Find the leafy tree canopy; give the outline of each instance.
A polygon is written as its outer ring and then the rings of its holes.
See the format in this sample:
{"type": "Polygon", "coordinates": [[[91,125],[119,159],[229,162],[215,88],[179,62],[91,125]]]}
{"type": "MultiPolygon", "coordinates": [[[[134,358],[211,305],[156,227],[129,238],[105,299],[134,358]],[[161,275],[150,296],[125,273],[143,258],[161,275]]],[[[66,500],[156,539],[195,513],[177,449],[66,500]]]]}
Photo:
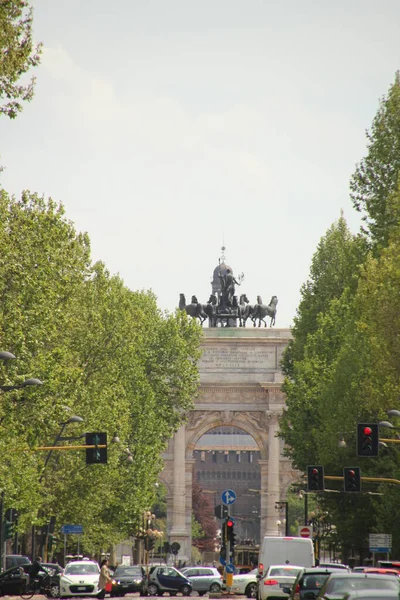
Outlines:
{"type": "Polygon", "coordinates": [[[0,113],[14,119],[22,109],[23,102],[31,100],[34,92],[35,78],[31,78],[28,83],[23,82],[23,76],[33,67],[38,66],[42,48],[41,44],[35,45],[32,39],[32,30],[33,12],[27,0],[1,0],[0,6],[0,113]]]}

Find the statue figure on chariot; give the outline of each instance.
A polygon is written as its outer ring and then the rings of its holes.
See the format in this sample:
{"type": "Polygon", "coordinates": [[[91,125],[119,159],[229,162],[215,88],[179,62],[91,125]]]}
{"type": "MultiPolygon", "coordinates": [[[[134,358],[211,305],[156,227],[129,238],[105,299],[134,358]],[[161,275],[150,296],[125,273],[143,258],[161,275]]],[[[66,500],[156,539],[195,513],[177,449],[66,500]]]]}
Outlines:
{"type": "Polygon", "coordinates": [[[257,303],[253,305],[250,304],[246,294],[241,294],[238,302],[235,286],[241,286],[245,275],[241,273],[236,279],[230,266],[226,265],[224,256],[225,246],[222,246],[222,253],[217,266],[214,270],[213,278],[211,282],[212,292],[206,305],[199,303],[195,294],[191,299],[191,303],[187,305],[184,294],[180,294],[179,308],[194,318],[198,318],[201,324],[208,319],[208,327],[237,327],[239,322],[240,327],[246,327],[246,321],[250,318],[255,328],[257,319],[259,328],[262,321],[267,327],[266,317],[271,317],[270,326],[275,325],[276,307],[278,300],[277,295],[272,297],[269,305],[264,305],[261,296],[257,296],[257,303]]]}

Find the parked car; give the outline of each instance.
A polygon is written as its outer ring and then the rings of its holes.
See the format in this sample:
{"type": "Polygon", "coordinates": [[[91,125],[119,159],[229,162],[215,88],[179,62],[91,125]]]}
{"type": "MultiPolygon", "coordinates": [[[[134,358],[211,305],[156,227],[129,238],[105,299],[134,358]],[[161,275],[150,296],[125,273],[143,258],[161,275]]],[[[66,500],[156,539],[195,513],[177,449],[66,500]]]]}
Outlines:
{"type": "Polygon", "coordinates": [[[320,567],[309,568],[305,568],[300,571],[291,587],[283,587],[283,591],[290,594],[290,600],[312,600],[316,598],[322,586],[331,574],[333,572],[343,572],[343,569],[334,567],[332,568],[324,568],[320,567]]]}
{"type": "Polygon", "coordinates": [[[264,577],[259,580],[258,591],[258,596],[259,600],[267,600],[270,598],[287,598],[299,572],[302,571],[303,566],[297,566],[286,564],[282,565],[271,565],[264,577]]]}
{"type": "Polygon", "coordinates": [[[195,567],[186,567],[181,569],[181,573],[188,579],[192,587],[192,590],[197,592],[201,596],[208,592],[219,592],[222,588],[223,582],[223,578],[217,569],[213,567],[207,567],[197,566],[195,567]]]}
{"type": "Polygon", "coordinates": [[[55,576],[59,576],[63,572],[63,568],[57,563],[52,563],[42,562],[41,565],[48,571],[50,575],[55,576]]]}
{"type": "Polygon", "coordinates": [[[149,596],[154,596],[161,595],[165,592],[169,592],[169,596],[174,596],[179,592],[186,596],[191,594],[192,588],[191,583],[185,575],[173,567],[165,566],[153,566],[150,570],[147,582],[145,582],[145,590],[149,596]]]}
{"type": "Polygon", "coordinates": [[[0,596],[16,595],[20,595],[26,588],[29,582],[29,577],[22,568],[15,566],[11,568],[6,570],[0,574],[0,596]]]}
{"type": "Polygon", "coordinates": [[[6,555],[5,559],[5,570],[9,570],[13,567],[17,567],[24,564],[31,564],[31,563],[30,559],[26,556],[22,555],[6,555]]]}
{"type": "Polygon", "coordinates": [[[333,562],[331,563],[327,562],[323,562],[318,564],[318,566],[322,568],[330,568],[341,569],[345,570],[349,572],[351,571],[350,567],[341,563],[337,563],[333,562]]]}
{"type": "Polygon", "coordinates": [[[360,590],[395,590],[399,595],[399,583],[397,579],[391,575],[382,575],[362,573],[356,573],[336,572],[331,574],[322,587],[317,597],[319,599],[329,600],[333,598],[341,598],[344,594],[360,590]]]}
{"type": "Polygon", "coordinates": [[[398,600],[400,596],[398,591],[390,590],[392,591],[384,590],[374,590],[356,590],[345,595],[345,599],[348,600],[398,600]]]}
{"type": "Polygon", "coordinates": [[[235,594],[245,595],[249,598],[256,597],[257,588],[259,571],[258,567],[247,573],[239,574],[233,576],[233,583],[231,589],[235,594]]]}
{"type": "Polygon", "coordinates": [[[72,561],[67,564],[60,578],[60,598],[78,596],[96,596],[99,591],[98,586],[100,570],[98,563],[90,560],[84,560],[80,561],[72,561]]]}
{"type": "Polygon", "coordinates": [[[113,574],[112,589],[110,593],[111,596],[123,596],[127,593],[142,592],[145,573],[143,567],[139,566],[127,566],[121,565],[116,567],[113,574]]]}
{"type": "Polygon", "coordinates": [[[399,578],[400,577],[400,573],[398,570],[394,569],[387,568],[373,567],[365,567],[363,572],[366,573],[371,573],[387,575],[392,575],[399,578]]]}

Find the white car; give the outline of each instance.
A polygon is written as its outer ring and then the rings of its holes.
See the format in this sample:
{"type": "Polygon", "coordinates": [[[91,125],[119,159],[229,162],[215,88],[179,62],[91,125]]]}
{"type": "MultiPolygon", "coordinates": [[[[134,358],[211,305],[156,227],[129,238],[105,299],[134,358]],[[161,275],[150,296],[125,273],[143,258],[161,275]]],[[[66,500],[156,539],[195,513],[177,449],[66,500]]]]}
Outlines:
{"type": "Polygon", "coordinates": [[[256,597],[257,586],[258,582],[257,576],[259,572],[258,568],[256,568],[249,572],[249,573],[233,575],[233,583],[230,590],[240,595],[245,595],[249,598],[256,597]]]}
{"type": "Polygon", "coordinates": [[[291,588],[298,574],[304,567],[300,566],[295,566],[288,564],[284,565],[274,565],[270,566],[265,575],[259,580],[258,593],[259,600],[266,600],[269,598],[288,598],[289,596],[282,588],[291,588]]]}
{"type": "Polygon", "coordinates": [[[96,596],[99,591],[98,585],[99,581],[100,569],[97,562],[89,560],[83,560],[81,561],[74,561],[67,563],[63,573],[60,578],[60,598],[64,598],[76,596],[96,596]]]}

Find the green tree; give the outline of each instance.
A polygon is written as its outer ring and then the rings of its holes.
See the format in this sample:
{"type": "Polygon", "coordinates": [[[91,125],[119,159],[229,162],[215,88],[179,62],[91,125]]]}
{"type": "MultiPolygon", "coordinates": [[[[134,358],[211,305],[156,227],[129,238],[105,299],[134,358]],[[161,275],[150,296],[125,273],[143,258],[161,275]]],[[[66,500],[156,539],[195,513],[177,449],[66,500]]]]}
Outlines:
{"type": "Polygon", "coordinates": [[[22,109],[23,102],[30,101],[33,97],[35,82],[35,78],[31,78],[30,82],[26,83],[21,82],[25,73],[39,64],[42,44],[34,45],[32,38],[32,30],[33,12],[27,0],[3,0],[0,4],[0,102],[0,113],[4,114],[10,118],[15,118],[22,109]]]}
{"type": "Polygon", "coordinates": [[[158,309],[155,297],[150,292],[131,292],[118,277],[112,277],[102,263],[91,264],[88,235],[76,233],[72,224],[66,220],[62,207],[26,191],[19,200],[11,199],[4,191],[0,193],[0,241],[3,247],[0,262],[0,346],[13,352],[19,359],[0,372],[5,383],[17,383],[32,375],[45,382],[41,388],[6,394],[0,408],[0,461],[8,467],[2,483],[9,505],[19,509],[21,529],[45,522],[49,514],[58,514],[59,524],[78,519],[84,528],[81,548],[92,554],[128,537],[134,527],[139,525],[144,510],[153,505],[156,492],[155,482],[162,467],[161,454],[170,438],[184,421],[198,386],[197,360],[199,355],[200,328],[181,311],[166,315],[158,309]],[[67,433],[79,434],[84,431],[107,431],[110,440],[117,429],[121,441],[119,447],[109,444],[108,464],[86,467],[83,452],[55,452],[44,471],[46,453],[32,452],[29,448],[46,445],[53,440],[70,414],[84,416],[85,424],[67,433]],[[127,447],[133,462],[126,463],[127,447]]]}
{"type": "Polygon", "coordinates": [[[286,375],[293,376],[295,362],[304,359],[304,349],[308,336],[318,329],[318,321],[319,315],[327,311],[332,300],[336,298],[340,298],[347,287],[353,294],[357,287],[359,269],[365,258],[367,250],[366,242],[359,236],[354,236],[349,230],[345,220],[342,215],[338,221],[331,226],[319,243],[311,262],[310,277],[301,289],[301,298],[292,330],[293,338],[285,353],[282,366],[286,375]]]}
{"type": "Polygon", "coordinates": [[[367,154],[358,165],[350,183],[351,197],[356,210],[362,213],[365,224],[364,230],[373,245],[386,245],[388,241],[388,229],[393,220],[388,201],[389,196],[397,188],[400,166],[400,71],[395,74],[395,81],[390,87],[387,95],[383,97],[371,128],[367,133],[368,150],[367,154]]]}

